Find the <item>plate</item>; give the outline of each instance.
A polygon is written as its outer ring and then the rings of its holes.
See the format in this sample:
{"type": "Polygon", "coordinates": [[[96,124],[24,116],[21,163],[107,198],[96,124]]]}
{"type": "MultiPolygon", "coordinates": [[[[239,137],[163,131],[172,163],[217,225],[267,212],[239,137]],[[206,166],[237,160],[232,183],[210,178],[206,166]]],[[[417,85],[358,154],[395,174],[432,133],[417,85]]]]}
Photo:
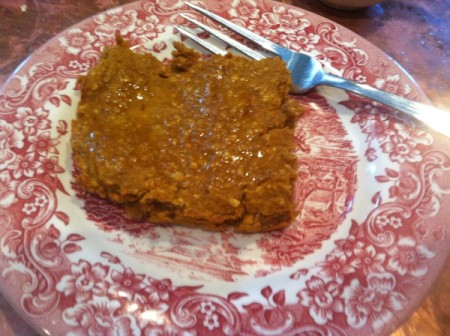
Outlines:
{"type": "MultiPolygon", "coordinates": [[[[174,32],[173,25],[181,22],[178,13],[186,12],[206,20],[174,0],[154,0],[132,3],[94,16],[61,33],[33,54],[8,81],[0,95],[0,232],[1,291],[27,321],[42,333],[56,335],[192,335],[196,334],[233,335],[336,335],[387,334],[408,317],[428,291],[447,257],[449,248],[450,184],[449,140],[401,115],[360,97],[333,88],[320,88],[295,99],[307,109],[305,115],[298,123],[295,136],[299,166],[295,202],[301,213],[288,229],[270,233],[245,235],[228,232],[215,233],[175,226],[132,222],[116,206],[84,192],[73,184],[70,141],[70,122],[75,116],[79,95],[76,78],[97,63],[103,46],[114,44],[116,32],[162,59],[169,58],[172,42],[181,38],[174,32]]],[[[269,1],[236,0],[196,2],[201,5],[292,49],[305,51],[320,59],[330,72],[416,100],[427,102],[426,97],[404,71],[377,48],[343,27],[302,9],[269,1]]]]}

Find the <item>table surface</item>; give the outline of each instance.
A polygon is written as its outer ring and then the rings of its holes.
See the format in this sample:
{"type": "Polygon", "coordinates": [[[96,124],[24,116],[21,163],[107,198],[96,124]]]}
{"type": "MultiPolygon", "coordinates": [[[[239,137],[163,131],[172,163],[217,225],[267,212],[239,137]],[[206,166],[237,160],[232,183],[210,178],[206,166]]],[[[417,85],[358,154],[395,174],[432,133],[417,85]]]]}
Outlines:
{"type": "MultiPolygon", "coordinates": [[[[349,12],[333,9],[316,0],[281,0],[281,1],[316,13],[348,28],[380,48],[399,63],[413,77],[436,106],[450,111],[450,24],[450,0],[387,0],[383,3],[363,10],[349,12]]],[[[0,88],[20,63],[37,48],[59,32],[93,14],[132,1],[116,0],[0,0],[0,88]]],[[[391,336],[420,335],[436,336],[441,335],[450,335],[450,260],[433,289],[433,290],[405,324],[395,331],[391,336]]],[[[0,295],[0,335],[37,335],[12,309],[0,295]]]]}

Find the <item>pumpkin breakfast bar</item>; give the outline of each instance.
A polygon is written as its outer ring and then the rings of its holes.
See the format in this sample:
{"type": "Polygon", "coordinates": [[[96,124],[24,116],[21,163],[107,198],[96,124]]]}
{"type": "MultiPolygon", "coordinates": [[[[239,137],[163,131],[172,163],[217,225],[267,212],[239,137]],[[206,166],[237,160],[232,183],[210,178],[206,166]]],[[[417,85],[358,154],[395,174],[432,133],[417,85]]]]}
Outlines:
{"type": "Polygon", "coordinates": [[[132,51],[124,40],[118,39],[118,45],[106,49],[97,65],[81,80],[81,101],[73,124],[72,143],[74,164],[77,169],[76,182],[88,191],[112,200],[124,207],[129,216],[159,223],[174,223],[211,230],[225,230],[230,228],[238,232],[255,232],[272,230],[288,226],[296,214],[292,200],[297,165],[294,153],[294,127],[300,111],[297,104],[289,98],[290,75],[283,62],[277,58],[255,61],[233,55],[204,57],[180,43],[176,43],[172,61],[162,63],[153,56],[132,51]]]}

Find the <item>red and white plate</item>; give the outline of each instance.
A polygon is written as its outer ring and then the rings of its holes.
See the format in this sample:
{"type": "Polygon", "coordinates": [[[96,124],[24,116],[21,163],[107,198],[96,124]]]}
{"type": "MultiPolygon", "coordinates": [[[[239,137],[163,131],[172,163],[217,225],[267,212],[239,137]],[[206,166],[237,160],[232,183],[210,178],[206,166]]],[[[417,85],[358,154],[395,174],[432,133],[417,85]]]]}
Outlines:
{"type": "MultiPolygon", "coordinates": [[[[117,31],[137,46],[142,46],[162,58],[169,57],[173,41],[181,38],[174,32],[173,25],[182,22],[177,14],[187,12],[205,21],[176,0],[154,0],[134,3],[113,9],[86,20],[57,36],[32,55],[7,83],[0,95],[0,289],[15,307],[37,330],[53,335],[351,335],[388,334],[415,309],[434,281],[449,252],[450,174],[449,140],[414,122],[379,105],[337,89],[321,88],[295,99],[308,110],[296,129],[297,153],[300,165],[295,200],[301,214],[288,229],[270,233],[245,235],[228,232],[216,233],[187,228],[131,222],[117,206],[85,193],[73,184],[70,139],[70,122],[75,116],[80,94],[75,81],[98,61],[102,47],[113,44],[117,31]]],[[[258,33],[295,50],[303,50],[317,57],[334,73],[413,99],[426,102],[426,97],[408,75],[379,50],[343,27],[302,9],[267,1],[235,0],[196,2],[201,5],[258,33]]]]}

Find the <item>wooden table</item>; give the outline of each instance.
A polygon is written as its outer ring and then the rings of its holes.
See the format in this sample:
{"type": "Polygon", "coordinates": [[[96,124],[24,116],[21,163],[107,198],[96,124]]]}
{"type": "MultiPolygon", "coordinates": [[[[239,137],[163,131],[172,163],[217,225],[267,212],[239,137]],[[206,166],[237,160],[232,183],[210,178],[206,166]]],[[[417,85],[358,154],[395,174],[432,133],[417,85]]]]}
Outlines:
{"type": "MultiPolygon", "coordinates": [[[[450,111],[450,0],[388,0],[384,3],[364,10],[349,12],[333,9],[315,0],[280,0],[285,2],[319,14],[352,30],[383,50],[405,68],[418,83],[436,106],[450,111]]],[[[0,87],[20,63],[39,46],[59,32],[93,14],[130,1],[118,0],[0,0],[0,87]]],[[[447,265],[432,291],[408,321],[393,334],[394,336],[413,335],[425,335],[429,336],[450,335],[450,261],[447,265]]],[[[16,313],[0,296],[0,335],[36,335],[16,313]]]]}

